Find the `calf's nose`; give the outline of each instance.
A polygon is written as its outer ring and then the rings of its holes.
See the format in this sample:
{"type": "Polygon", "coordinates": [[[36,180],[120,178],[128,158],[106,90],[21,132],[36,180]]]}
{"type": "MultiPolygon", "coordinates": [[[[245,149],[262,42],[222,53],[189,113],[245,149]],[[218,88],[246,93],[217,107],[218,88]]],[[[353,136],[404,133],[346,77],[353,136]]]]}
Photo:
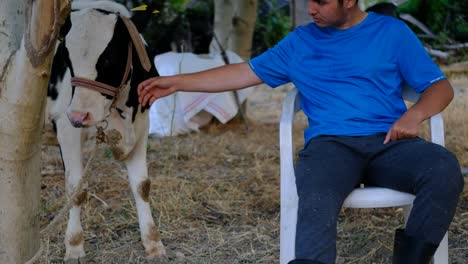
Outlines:
{"type": "Polygon", "coordinates": [[[67,112],[67,115],[69,120],[74,127],[85,127],[90,125],[91,123],[91,116],[89,112],[67,112]]]}

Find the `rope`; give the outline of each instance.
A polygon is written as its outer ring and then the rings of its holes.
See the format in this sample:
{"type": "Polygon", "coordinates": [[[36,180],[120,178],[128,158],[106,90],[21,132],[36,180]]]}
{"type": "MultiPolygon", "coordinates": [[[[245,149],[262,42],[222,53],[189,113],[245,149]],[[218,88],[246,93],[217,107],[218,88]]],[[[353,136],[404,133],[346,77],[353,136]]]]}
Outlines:
{"type": "Polygon", "coordinates": [[[68,201],[50,223],[44,228],[40,232],[40,247],[32,258],[25,262],[25,264],[32,264],[39,260],[43,253],[44,249],[44,239],[49,237],[57,231],[56,224],[64,218],[66,214],[72,207],[75,200],[82,190],[83,185],[89,174],[87,173],[92,159],[93,159],[97,150],[97,146],[102,143],[107,143],[107,137],[104,132],[102,127],[97,127],[96,144],[94,148],[90,154],[84,169],[83,176],[79,181],[74,192],[68,199],[68,201]]]}

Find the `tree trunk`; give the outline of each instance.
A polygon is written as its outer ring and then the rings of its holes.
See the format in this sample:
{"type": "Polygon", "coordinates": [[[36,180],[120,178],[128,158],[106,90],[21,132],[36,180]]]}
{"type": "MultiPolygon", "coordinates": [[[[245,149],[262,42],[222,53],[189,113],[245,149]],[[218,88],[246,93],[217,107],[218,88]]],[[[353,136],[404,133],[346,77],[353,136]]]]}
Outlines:
{"type": "MultiPolygon", "coordinates": [[[[210,53],[218,53],[222,50],[230,50],[236,53],[246,62],[251,56],[252,43],[257,13],[257,0],[214,0],[214,38],[210,45],[210,53]]],[[[246,112],[246,102],[240,105],[237,92],[232,92],[239,110],[238,115],[247,127],[245,112],[246,112]]]]}
{"type": "Polygon", "coordinates": [[[293,25],[294,28],[298,26],[305,25],[313,21],[311,17],[308,13],[308,0],[292,0],[290,3],[291,14],[293,25]]]}
{"type": "Polygon", "coordinates": [[[37,252],[40,243],[39,230],[39,218],[41,166],[40,160],[41,150],[40,142],[43,124],[47,87],[54,49],[59,30],[70,9],[68,1],[64,0],[1,0],[0,6],[0,151],[0,263],[23,263],[30,259],[37,252]]]}
{"type": "Polygon", "coordinates": [[[233,0],[214,0],[214,21],[213,28],[214,38],[211,42],[210,47],[210,53],[219,53],[221,50],[220,44],[224,50],[228,48],[229,38],[231,37],[232,29],[233,0]]]}
{"type": "MultiPolygon", "coordinates": [[[[215,7],[214,32],[224,50],[232,50],[245,60],[249,59],[251,55],[252,42],[255,25],[257,8],[257,0],[214,0],[215,7]]],[[[214,39],[210,45],[210,52],[219,52],[220,50],[218,43],[214,39]]]]}

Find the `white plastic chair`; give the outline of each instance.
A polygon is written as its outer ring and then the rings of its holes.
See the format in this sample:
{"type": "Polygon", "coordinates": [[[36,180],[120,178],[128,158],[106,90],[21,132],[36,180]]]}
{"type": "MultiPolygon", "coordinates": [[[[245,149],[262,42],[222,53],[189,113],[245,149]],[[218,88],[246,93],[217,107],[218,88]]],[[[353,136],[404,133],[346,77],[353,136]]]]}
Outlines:
{"type": "MultiPolygon", "coordinates": [[[[280,152],[281,180],[280,184],[281,192],[280,231],[280,264],[286,264],[295,258],[295,242],[298,202],[298,200],[293,163],[292,127],[294,118],[296,112],[300,111],[300,97],[296,88],[294,88],[288,92],[284,102],[280,124],[280,152]]],[[[343,207],[352,208],[372,208],[395,207],[402,207],[404,212],[405,222],[406,223],[413,204],[414,195],[386,188],[376,187],[365,187],[363,188],[357,188],[345,199],[343,207]]],[[[432,142],[444,146],[444,131],[442,115],[438,114],[430,117],[430,125],[432,142]]],[[[448,237],[446,233],[434,256],[434,264],[448,264],[448,237]]],[[[408,87],[403,90],[403,98],[408,101],[412,102],[416,102],[420,96],[408,87]]]]}

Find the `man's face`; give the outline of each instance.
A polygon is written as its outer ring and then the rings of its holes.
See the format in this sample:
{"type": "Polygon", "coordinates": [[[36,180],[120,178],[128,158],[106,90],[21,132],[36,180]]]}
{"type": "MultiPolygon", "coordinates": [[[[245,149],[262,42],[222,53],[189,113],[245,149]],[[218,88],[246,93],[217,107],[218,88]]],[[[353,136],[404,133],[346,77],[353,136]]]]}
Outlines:
{"type": "Polygon", "coordinates": [[[322,27],[331,27],[339,29],[342,27],[346,20],[346,9],[342,2],[340,5],[339,0],[308,0],[308,13],[313,19],[317,26],[322,27]]]}

